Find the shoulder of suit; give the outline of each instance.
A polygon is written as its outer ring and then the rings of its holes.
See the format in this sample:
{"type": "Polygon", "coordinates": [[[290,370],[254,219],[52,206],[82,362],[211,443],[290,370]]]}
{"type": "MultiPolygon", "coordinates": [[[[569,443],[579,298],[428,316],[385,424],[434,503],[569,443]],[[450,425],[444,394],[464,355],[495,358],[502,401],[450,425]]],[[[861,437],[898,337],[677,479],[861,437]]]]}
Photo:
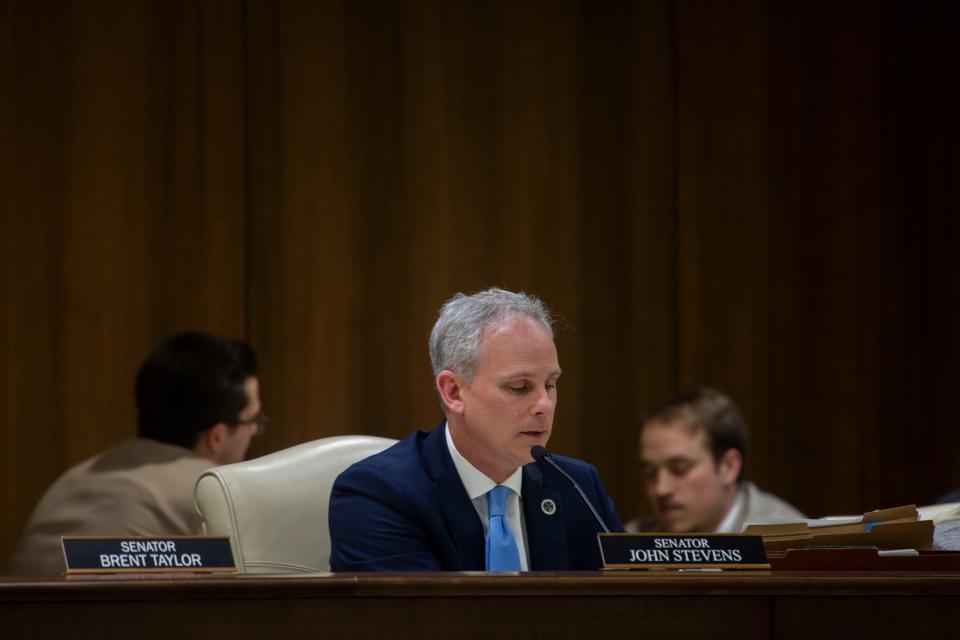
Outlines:
{"type": "Polygon", "coordinates": [[[748,518],[765,517],[773,517],[781,519],[801,519],[805,518],[804,514],[784,500],[768,492],[761,490],[752,482],[745,483],[748,497],[748,518]]]}
{"type": "MultiPolygon", "coordinates": [[[[585,491],[592,491],[599,477],[599,473],[593,465],[578,459],[556,454],[551,454],[552,458],[557,465],[577,481],[585,491]]],[[[564,490],[571,488],[568,481],[559,482],[560,475],[546,463],[532,462],[525,466],[529,469],[534,469],[540,473],[534,477],[551,478],[550,484],[559,489],[564,490]]]]}
{"type": "Polygon", "coordinates": [[[582,460],[558,454],[551,454],[551,457],[565,470],[569,470],[574,469],[586,472],[594,469],[594,466],[582,460]]]}
{"type": "Polygon", "coordinates": [[[422,432],[416,431],[385,449],[353,464],[350,468],[364,468],[385,469],[409,461],[416,460],[419,446],[419,437],[422,432]]]}

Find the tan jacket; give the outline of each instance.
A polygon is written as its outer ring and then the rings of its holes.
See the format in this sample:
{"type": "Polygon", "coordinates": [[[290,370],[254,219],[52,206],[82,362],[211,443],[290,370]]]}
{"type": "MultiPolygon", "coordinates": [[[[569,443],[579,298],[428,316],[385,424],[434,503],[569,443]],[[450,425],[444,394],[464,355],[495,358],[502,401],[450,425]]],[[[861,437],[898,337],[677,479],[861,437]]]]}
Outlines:
{"type": "Polygon", "coordinates": [[[187,449],[147,439],[126,441],[71,468],[54,483],[42,498],[33,513],[11,561],[9,575],[55,575],[65,571],[60,535],[134,535],[139,536],[198,535],[201,531],[201,520],[194,507],[194,486],[200,474],[216,463],[187,449]]]}

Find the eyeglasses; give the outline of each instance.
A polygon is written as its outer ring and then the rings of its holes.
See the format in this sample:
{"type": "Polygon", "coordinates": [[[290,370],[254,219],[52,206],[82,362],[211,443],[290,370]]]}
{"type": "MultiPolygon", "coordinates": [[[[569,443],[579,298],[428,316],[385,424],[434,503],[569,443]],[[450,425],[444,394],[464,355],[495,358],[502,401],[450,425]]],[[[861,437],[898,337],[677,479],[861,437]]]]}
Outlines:
{"type": "Polygon", "coordinates": [[[232,423],[234,426],[255,425],[257,428],[256,435],[262,435],[266,430],[267,426],[270,421],[270,418],[265,412],[261,412],[252,418],[244,420],[238,420],[232,423]]]}

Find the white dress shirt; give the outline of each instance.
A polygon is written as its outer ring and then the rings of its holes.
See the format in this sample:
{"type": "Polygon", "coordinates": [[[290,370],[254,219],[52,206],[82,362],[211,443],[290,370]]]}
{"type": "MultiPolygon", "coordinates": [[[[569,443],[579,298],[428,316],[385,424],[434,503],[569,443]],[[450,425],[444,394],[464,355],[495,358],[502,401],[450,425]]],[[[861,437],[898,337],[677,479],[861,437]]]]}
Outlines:
{"type": "MultiPolygon", "coordinates": [[[[471,464],[456,448],[450,432],[449,424],[445,424],[445,431],[447,446],[461,480],[481,521],[486,537],[488,526],[488,507],[486,494],[498,484],[471,464]]],[[[527,571],[529,566],[524,520],[521,506],[522,467],[518,467],[502,484],[511,490],[505,505],[505,520],[517,544],[519,554],[521,571],[527,571]]]]}
{"type": "Polygon", "coordinates": [[[717,528],[715,533],[741,533],[741,528],[736,525],[743,520],[742,513],[745,507],[745,492],[742,488],[738,488],[735,500],[728,512],[717,528]]]}

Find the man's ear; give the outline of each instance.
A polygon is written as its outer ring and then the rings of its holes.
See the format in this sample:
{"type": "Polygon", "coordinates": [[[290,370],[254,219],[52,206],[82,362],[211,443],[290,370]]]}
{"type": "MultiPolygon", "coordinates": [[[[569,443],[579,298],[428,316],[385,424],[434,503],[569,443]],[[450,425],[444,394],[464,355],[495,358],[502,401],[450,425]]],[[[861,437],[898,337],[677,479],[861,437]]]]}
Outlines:
{"type": "Polygon", "coordinates": [[[743,463],[743,457],[739,450],[731,448],[724,453],[718,465],[718,471],[721,477],[723,486],[731,486],[737,482],[743,463]]]}
{"type": "Polygon", "coordinates": [[[460,378],[454,372],[447,370],[443,370],[437,375],[436,382],[436,386],[442,402],[448,412],[459,415],[463,413],[464,405],[462,394],[463,387],[460,378]]]}
{"type": "Polygon", "coordinates": [[[229,428],[224,422],[219,422],[200,433],[196,444],[194,450],[201,455],[217,462],[219,461],[226,439],[229,434],[229,428]]]}

